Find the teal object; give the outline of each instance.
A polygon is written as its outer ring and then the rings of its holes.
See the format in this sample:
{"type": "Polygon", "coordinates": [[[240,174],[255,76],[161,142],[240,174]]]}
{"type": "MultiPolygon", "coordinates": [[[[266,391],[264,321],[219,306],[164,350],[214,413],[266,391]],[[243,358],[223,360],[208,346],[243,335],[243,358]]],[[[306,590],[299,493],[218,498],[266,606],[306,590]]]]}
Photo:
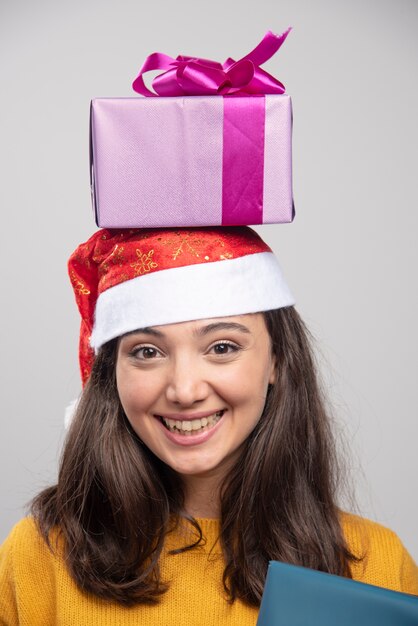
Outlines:
{"type": "Polygon", "coordinates": [[[269,566],[258,619],[257,626],[418,626],[418,596],[392,591],[346,578],[280,562],[272,561],[269,566]]]}

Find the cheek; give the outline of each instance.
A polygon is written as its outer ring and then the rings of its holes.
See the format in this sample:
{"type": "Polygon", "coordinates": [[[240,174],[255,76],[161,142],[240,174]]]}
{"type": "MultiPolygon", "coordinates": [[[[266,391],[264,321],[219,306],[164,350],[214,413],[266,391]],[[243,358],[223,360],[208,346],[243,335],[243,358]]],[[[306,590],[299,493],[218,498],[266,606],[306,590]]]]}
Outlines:
{"type": "Polygon", "coordinates": [[[132,392],[132,386],[129,382],[129,376],[126,375],[121,367],[117,367],[116,372],[116,381],[117,389],[120,401],[125,411],[126,412],[134,400],[134,395],[132,392]]]}
{"type": "Polygon", "coordinates": [[[139,438],[146,441],[149,428],[149,424],[150,420],[146,418],[147,412],[151,404],[149,396],[149,388],[143,386],[143,384],[138,385],[135,376],[133,381],[130,376],[122,376],[117,377],[117,388],[121,404],[127,419],[139,438]]]}
{"type": "Polygon", "coordinates": [[[224,374],[220,380],[225,396],[234,404],[249,404],[257,406],[264,402],[266,395],[272,369],[270,360],[260,362],[256,360],[240,364],[236,368],[224,371],[224,374]]]}
{"type": "Polygon", "coordinates": [[[142,411],[146,410],[147,405],[149,405],[153,389],[152,385],[143,380],[143,376],[139,376],[137,371],[125,371],[124,368],[118,368],[116,374],[117,388],[121,404],[129,420],[142,411]]]}

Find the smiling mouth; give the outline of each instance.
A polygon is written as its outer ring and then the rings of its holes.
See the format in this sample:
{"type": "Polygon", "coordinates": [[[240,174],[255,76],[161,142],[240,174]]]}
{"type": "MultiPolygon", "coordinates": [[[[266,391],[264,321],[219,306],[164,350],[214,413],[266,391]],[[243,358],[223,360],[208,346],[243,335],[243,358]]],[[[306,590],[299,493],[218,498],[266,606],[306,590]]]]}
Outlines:
{"type": "Polygon", "coordinates": [[[225,412],[224,409],[206,417],[190,420],[180,420],[168,419],[161,416],[158,416],[161,422],[170,432],[180,434],[187,436],[192,436],[209,430],[215,426],[220,420],[225,412]]]}

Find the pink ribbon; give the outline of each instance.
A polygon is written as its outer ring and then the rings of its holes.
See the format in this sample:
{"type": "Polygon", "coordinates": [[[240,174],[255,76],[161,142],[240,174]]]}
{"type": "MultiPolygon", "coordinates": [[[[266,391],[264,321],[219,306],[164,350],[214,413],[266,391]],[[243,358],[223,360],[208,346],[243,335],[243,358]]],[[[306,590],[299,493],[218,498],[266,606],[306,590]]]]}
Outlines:
{"type": "Polygon", "coordinates": [[[252,96],[251,101],[251,106],[248,105],[248,98],[234,97],[223,98],[224,108],[223,138],[222,197],[222,225],[230,226],[244,224],[263,224],[264,155],[265,115],[265,96],[252,96]]]}
{"type": "Polygon", "coordinates": [[[146,96],[218,95],[233,95],[280,94],[285,93],[285,87],[280,81],[258,67],[263,64],[277,52],[284,42],[292,28],[288,28],[283,34],[277,35],[269,30],[260,43],[249,53],[238,61],[228,58],[223,65],[216,61],[195,57],[180,55],[175,58],[157,52],[148,56],[132,86],[137,93],[146,96]],[[144,83],[143,76],[147,71],[164,70],[164,72],[155,77],[151,84],[156,93],[148,89],[144,83]]]}

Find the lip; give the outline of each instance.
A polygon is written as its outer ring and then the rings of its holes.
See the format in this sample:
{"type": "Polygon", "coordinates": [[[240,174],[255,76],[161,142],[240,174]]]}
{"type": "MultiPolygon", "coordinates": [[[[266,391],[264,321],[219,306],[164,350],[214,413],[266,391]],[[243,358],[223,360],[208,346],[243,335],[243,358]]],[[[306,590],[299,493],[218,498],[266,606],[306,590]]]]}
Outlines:
{"type": "Polygon", "coordinates": [[[155,414],[155,417],[159,418],[170,419],[180,421],[186,421],[195,419],[199,419],[213,415],[221,411],[226,411],[222,408],[220,409],[216,409],[212,411],[200,412],[192,414],[183,414],[177,413],[169,414],[163,413],[165,414],[155,414]]]}
{"type": "MultiPolygon", "coordinates": [[[[158,418],[161,416],[157,416],[157,421],[162,431],[169,441],[180,446],[186,447],[199,445],[204,443],[210,439],[219,429],[223,423],[224,417],[227,412],[225,409],[224,413],[218,422],[210,429],[192,436],[186,436],[172,432],[165,427],[158,418]]],[[[206,417],[214,413],[206,413],[204,414],[197,414],[187,419],[200,419],[196,416],[206,417]]],[[[165,414],[164,418],[168,418],[165,414]]],[[[168,419],[176,419],[171,417],[168,419]]]]}

